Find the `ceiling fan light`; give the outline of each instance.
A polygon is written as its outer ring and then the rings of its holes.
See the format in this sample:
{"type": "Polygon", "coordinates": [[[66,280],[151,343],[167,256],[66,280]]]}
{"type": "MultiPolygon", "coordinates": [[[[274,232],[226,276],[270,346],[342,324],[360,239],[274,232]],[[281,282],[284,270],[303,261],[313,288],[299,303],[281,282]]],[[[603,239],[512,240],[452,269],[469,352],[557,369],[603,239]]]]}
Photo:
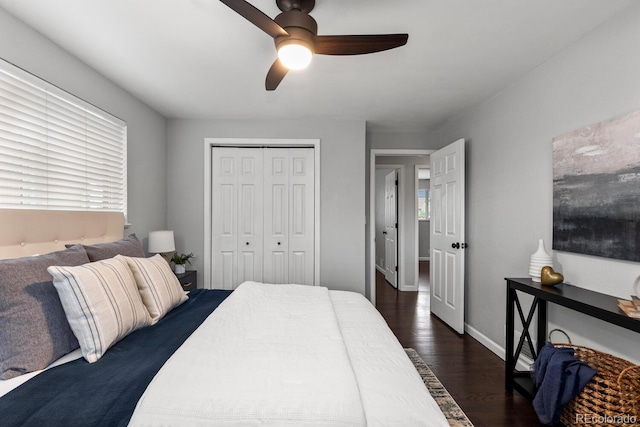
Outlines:
{"type": "Polygon", "coordinates": [[[310,49],[302,44],[294,43],[289,43],[279,47],[278,52],[278,57],[282,64],[289,69],[296,70],[304,69],[310,64],[313,55],[310,49]]]}

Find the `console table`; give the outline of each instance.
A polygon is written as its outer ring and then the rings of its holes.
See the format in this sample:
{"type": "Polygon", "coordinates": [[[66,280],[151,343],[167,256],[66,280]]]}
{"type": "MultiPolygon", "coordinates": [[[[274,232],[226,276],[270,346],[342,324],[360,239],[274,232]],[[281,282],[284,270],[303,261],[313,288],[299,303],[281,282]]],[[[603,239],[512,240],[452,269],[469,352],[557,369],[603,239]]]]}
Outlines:
{"type": "Polygon", "coordinates": [[[618,298],[608,295],[584,289],[563,283],[555,286],[546,286],[527,278],[506,278],[507,288],[505,362],[505,388],[509,391],[515,389],[527,398],[532,399],[535,395],[536,391],[528,371],[516,371],[516,365],[525,342],[535,359],[547,340],[547,303],[550,302],[607,322],[640,333],[640,320],[634,319],[627,316],[616,306],[618,298]],[[518,291],[534,296],[533,302],[526,317],[518,296],[518,291]],[[514,325],[516,310],[523,325],[523,330],[514,351],[515,338],[514,333],[514,325]],[[534,348],[529,329],[534,319],[537,308],[537,348],[534,348]]]}

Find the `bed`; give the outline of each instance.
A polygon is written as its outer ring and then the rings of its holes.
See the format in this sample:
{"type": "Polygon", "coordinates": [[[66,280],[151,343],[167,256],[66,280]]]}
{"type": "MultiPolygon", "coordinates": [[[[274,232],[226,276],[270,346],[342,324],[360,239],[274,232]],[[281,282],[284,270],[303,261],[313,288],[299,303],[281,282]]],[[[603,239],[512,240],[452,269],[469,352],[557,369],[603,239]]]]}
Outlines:
{"type": "Polygon", "coordinates": [[[124,220],[121,214],[24,211],[0,211],[0,297],[0,336],[2,342],[0,366],[6,379],[0,381],[0,412],[3,426],[161,426],[444,426],[449,425],[401,346],[376,309],[359,293],[330,290],[322,286],[280,285],[246,282],[233,291],[200,289],[184,295],[162,259],[140,257],[141,244],[134,236],[123,237],[124,220]],[[94,301],[95,277],[99,277],[108,292],[95,293],[97,298],[128,300],[132,308],[128,311],[113,303],[122,312],[94,325],[87,318],[87,314],[106,319],[94,301]],[[7,349],[13,343],[28,356],[21,366],[7,349]],[[49,280],[27,278],[45,264],[49,280]],[[39,366],[28,358],[37,353],[44,354],[39,366]],[[89,295],[84,306],[77,295],[89,295]],[[55,316],[62,325],[52,327],[55,316]],[[166,307],[157,302],[172,300],[166,307]],[[112,320],[117,327],[107,327],[112,320]]]}

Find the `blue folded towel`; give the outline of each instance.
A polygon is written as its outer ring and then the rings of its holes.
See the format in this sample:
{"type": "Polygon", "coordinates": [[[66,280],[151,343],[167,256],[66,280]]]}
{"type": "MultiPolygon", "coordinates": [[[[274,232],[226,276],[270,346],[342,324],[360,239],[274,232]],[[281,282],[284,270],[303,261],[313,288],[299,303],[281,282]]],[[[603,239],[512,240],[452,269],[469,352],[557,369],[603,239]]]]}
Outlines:
{"type": "Polygon", "coordinates": [[[594,369],[577,359],[572,348],[562,347],[557,348],[547,342],[535,362],[532,374],[534,382],[538,387],[538,391],[533,401],[533,405],[539,418],[542,423],[551,425],[559,423],[563,405],[577,395],[593,377],[597,373],[594,369]]]}
{"type": "Polygon", "coordinates": [[[534,384],[539,387],[542,383],[546,373],[547,367],[552,356],[561,353],[570,356],[574,356],[574,349],[569,347],[554,347],[551,343],[546,343],[541,350],[534,364],[532,375],[533,375],[534,384]]]}

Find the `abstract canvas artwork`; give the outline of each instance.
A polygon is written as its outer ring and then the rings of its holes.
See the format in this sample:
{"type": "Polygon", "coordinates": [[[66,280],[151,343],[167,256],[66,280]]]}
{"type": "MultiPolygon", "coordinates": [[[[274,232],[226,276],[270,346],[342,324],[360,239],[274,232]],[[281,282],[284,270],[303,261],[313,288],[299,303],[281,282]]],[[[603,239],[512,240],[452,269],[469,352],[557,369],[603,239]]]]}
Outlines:
{"type": "Polygon", "coordinates": [[[557,250],[624,260],[640,261],[640,110],[609,122],[603,122],[562,135],[553,140],[553,249],[557,250]]]}

